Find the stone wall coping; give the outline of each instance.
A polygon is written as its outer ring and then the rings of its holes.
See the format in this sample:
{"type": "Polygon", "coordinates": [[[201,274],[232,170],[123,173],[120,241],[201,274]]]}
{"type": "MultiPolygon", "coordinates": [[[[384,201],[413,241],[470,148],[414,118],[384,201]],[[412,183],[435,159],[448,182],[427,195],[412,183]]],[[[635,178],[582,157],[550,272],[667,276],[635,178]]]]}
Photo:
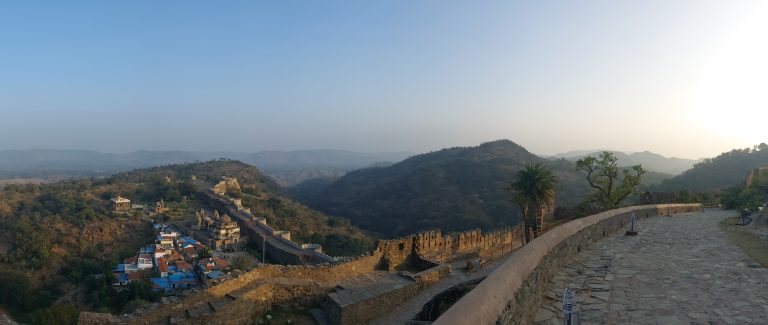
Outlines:
{"type": "Polygon", "coordinates": [[[494,271],[483,281],[458,301],[434,322],[434,324],[494,324],[510,302],[515,300],[515,295],[518,290],[547,254],[559,244],[569,237],[602,221],[621,214],[650,209],[660,209],[688,207],[698,207],[702,205],[698,204],[668,204],[636,206],[615,209],[568,222],[549,231],[514,252],[494,271]]]}

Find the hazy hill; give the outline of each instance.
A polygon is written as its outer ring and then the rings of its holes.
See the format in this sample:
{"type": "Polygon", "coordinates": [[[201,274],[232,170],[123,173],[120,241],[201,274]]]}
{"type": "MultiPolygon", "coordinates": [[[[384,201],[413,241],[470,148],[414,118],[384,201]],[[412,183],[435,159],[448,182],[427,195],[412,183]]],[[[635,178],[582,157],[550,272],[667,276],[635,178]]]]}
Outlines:
{"type": "MultiPolygon", "coordinates": [[[[631,166],[641,164],[646,170],[675,175],[679,174],[693,167],[695,163],[700,162],[700,160],[695,160],[671,157],[665,157],[661,155],[647,151],[641,152],[637,152],[628,154],[623,152],[609,150],[618,158],[618,164],[621,166],[631,166]]],[[[575,161],[587,156],[596,156],[602,151],[598,150],[592,151],[572,151],[555,155],[554,158],[564,158],[568,160],[575,161]]]]}
{"type": "Polygon", "coordinates": [[[172,164],[180,164],[224,158],[243,161],[257,166],[267,174],[277,180],[280,185],[285,187],[294,185],[309,179],[322,178],[337,178],[349,171],[377,164],[389,164],[400,161],[411,155],[407,152],[363,153],[338,150],[266,151],[257,153],[229,152],[154,151],[139,151],[117,154],[83,150],[36,150],[12,150],[0,151],[0,178],[29,178],[58,179],[72,177],[107,176],[118,172],[147,167],[172,164]]]}
{"type": "Polygon", "coordinates": [[[428,229],[439,228],[445,231],[469,229],[475,227],[488,229],[516,223],[519,219],[516,210],[509,199],[510,195],[504,189],[517,171],[529,162],[546,162],[555,167],[562,180],[558,197],[564,192],[568,198],[576,192],[578,175],[568,169],[574,164],[567,161],[546,161],[530,153],[522,147],[508,140],[501,140],[483,144],[477,147],[457,147],[415,156],[388,167],[360,169],[349,173],[312,197],[305,195],[310,205],[328,213],[348,217],[356,225],[391,237],[428,229]]]}
{"type": "Polygon", "coordinates": [[[283,187],[290,187],[308,180],[321,179],[330,179],[334,180],[353,170],[375,165],[386,165],[398,162],[412,155],[406,152],[363,153],[339,150],[302,150],[300,151],[263,151],[249,156],[246,161],[257,166],[274,179],[283,187]]]}
{"type": "Polygon", "coordinates": [[[614,152],[612,150],[604,149],[593,149],[591,150],[573,150],[562,153],[559,153],[551,156],[551,158],[555,158],[559,159],[562,158],[570,160],[570,159],[578,157],[582,157],[599,152],[606,151],[610,151],[614,152]]]}
{"type": "Polygon", "coordinates": [[[252,163],[264,170],[317,168],[356,169],[364,167],[381,162],[398,162],[410,156],[412,153],[406,152],[364,153],[339,150],[301,150],[299,151],[262,151],[252,155],[248,158],[247,162],[252,163]]]}
{"type": "Polygon", "coordinates": [[[94,151],[74,150],[7,150],[5,151],[0,151],[0,170],[9,171],[50,170],[91,170],[103,169],[113,164],[111,155],[94,151]]]}
{"type": "Polygon", "coordinates": [[[87,171],[100,170],[113,172],[122,171],[143,167],[204,161],[223,157],[233,159],[237,159],[248,155],[240,153],[226,152],[221,153],[213,152],[165,151],[139,151],[118,154],[84,150],[62,150],[33,149],[29,150],[10,150],[0,151],[0,170],[9,171],[50,170],[74,170],[87,171]]]}
{"type": "Polygon", "coordinates": [[[716,157],[706,159],[680,175],[666,180],[654,189],[667,191],[672,190],[676,191],[678,190],[701,191],[727,188],[744,182],[749,171],[754,168],[768,166],[768,145],[762,143],[754,148],[736,149],[721,154],[716,157]]]}
{"type": "MultiPolygon", "coordinates": [[[[574,162],[563,159],[554,160],[541,158],[532,154],[522,147],[508,140],[498,140],[475,147],[457,147],[414,156],[399,163],[386,167],[361,169],[351,172],[334,182],[326,180],[315,180],[299,185],[292,189],[294,195],[313,207],[330,214],[347,217],[360,227],[390,237],[436,228],[446,231],[458,231],[478,227],[487,229],[516,224],[519,219],[517,208],[510,200],[511,194],[504,189],[515,177],[516,172],[528,163],[541,162],[551,167],[560,180],[557,186],[557,206],[576,206],[590,190],[582,174],[576,171],[574,162]]],[[[658,182],[667,176],[650,172],[645,179],[652,182],[658,182]]]]}

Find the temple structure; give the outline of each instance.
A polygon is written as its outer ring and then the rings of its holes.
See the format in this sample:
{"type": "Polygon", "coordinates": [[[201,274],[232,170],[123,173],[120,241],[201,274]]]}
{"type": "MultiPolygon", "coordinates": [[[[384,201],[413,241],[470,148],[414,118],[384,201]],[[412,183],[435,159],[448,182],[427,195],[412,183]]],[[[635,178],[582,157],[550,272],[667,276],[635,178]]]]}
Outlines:
{"type": "Polygon", "coordinates": [[[165,206],[164,200],[162,199],[159,200],[161,201],[156,202],[154,210],[155,212],[160,214],[169,212],[169,208],[165,206]]]}
{"type": "Polygon", "coordinates": [[[115,198],[110,199],[110,209],[114,212],[127,212],[131,210],[131,202],[129,199],[121,197],[122,196],[118,196],[115,198]]]}
{"type": "Polygon", "coordinates": [[[196,229],[200,235],[198,239],[205,242],[210,247],[219,251],[230,248],[236,248],[240,240],[240,228],[237,223],[232,220],[226,213],[222,216],[215,209],[212,217],[208,216],[206,212],[202,209],[196,213],[196,229]]]}

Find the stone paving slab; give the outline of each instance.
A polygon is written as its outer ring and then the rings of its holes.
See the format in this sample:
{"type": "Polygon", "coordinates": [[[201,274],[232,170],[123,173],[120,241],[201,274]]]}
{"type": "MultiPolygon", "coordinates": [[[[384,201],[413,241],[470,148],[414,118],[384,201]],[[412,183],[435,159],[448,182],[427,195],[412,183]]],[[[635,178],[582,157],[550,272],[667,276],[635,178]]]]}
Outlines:
{"type": "Polygon", "coordinates": [[[639,222],[639,236],[624,236],[624,231],[609,236],[585,249],[570,261],[551,281],[536,319],[536,324],[562,324],[561,295],[566,287],[575,291],[582,325],[597,324],[768,324],[768,271],[745,254],[728,240],[717,225],[722,219],[736,215],[733,211],[708,210],[702,213],[689,213],[649,218],[639,222]]]}

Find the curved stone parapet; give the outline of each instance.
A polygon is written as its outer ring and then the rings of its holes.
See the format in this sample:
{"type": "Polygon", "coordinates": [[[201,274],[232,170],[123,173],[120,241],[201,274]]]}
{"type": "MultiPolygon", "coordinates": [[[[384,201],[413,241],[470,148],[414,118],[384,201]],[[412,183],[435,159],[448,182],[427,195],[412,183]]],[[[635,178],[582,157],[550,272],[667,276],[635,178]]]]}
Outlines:
{"type": "Polygon", "coordinates": [[[549,281],[568,258],[599,239],[625,227],[633,213],[640,219],[660,215],[669,215],[685,212],[701,211],[701,204],[668,204],[627,207],[608,211],[569,222],[547,232],[516,251],[490,275],[437,319],[434,324],[526,324],[530,323],[541,302],[541,296],[549,281]]]}

